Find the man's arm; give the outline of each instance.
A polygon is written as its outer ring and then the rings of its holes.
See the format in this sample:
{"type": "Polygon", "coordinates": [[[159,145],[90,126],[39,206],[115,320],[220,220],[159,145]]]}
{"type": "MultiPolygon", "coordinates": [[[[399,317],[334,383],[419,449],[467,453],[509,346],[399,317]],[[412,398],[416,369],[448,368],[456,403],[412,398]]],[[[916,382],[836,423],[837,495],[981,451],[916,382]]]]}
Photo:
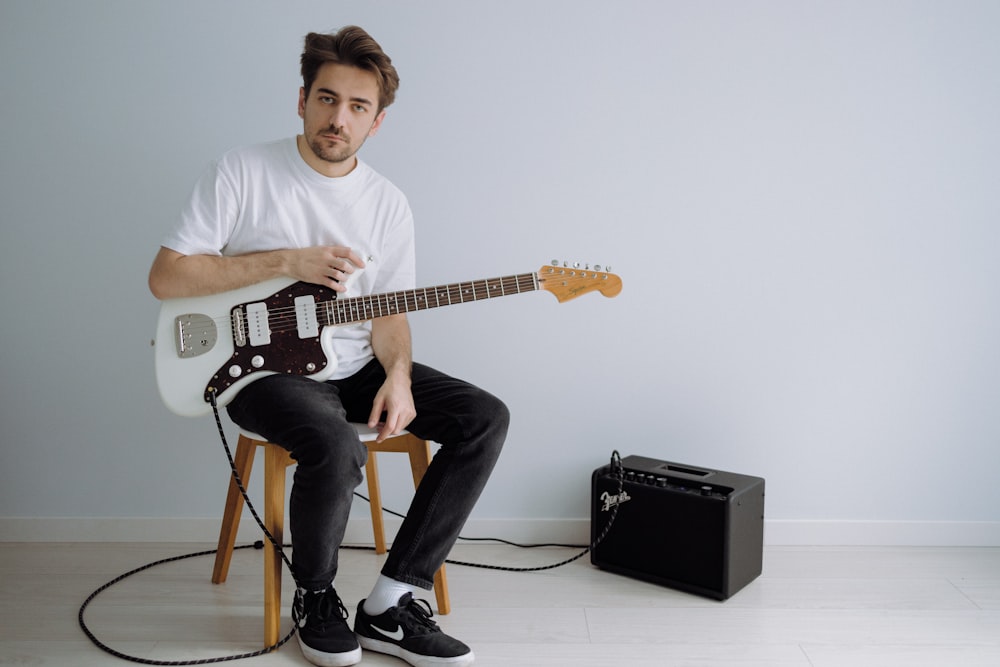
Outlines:
{"type": "Polygon", "coordinates": [[[281,276],[325,286],[339,292],[345,291],[344,279],[357,268],[363,268],[364,263],[358,255],[349,248],[333,246],[320,246],[308,248],[269,251],[238,256],[185,255],[161,246],[150,270],[148,281],[151,292],[159,299],[200,296],[229,291],[281,276]]]}
{"type": "Polygon", "coordinates": [[[378,442],[405,429],[416,415],[411,389],[412,346],[408,321],[405,315],[401,314],[376,319],[372,321],[372,344],[374,353],[386,372],[386,380],[374,399],[368,425],[373,428],[378,425],[384,412],[386,417],[377,439],[378,442]]]}

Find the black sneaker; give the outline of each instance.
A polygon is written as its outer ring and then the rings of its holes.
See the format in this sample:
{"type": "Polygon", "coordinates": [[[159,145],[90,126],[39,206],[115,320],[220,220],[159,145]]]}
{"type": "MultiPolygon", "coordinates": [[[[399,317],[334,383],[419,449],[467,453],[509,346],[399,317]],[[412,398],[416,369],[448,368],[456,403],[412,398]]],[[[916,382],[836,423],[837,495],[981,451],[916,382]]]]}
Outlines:
{"type": "Polygon", "coordinates": [[[435,622],[431,620],[433,614],[428,603],[423,600],[415,600],[411,593],[406,593],[396,606],[377,616],[370,616],[363,611],[364,600],[359,605],[355,621],[355,631],[362,648],[399,657],[415,667],[435,667],[439,666],[458,667],[472,664],[474,660],[473,651],[463,643],[443,633],[435,622]]]}
{"type": "Polygon", "coordinates": [[[316,592],[307,592],[300,589],[296,591],[292,612],[293,621],[298,629],[297,634],[302,653],[310,662],[321,667],[346,667],[360,662],[362,651],[354,634],[347,623],[348,613],[336,591],[331,586],[325,590],[316,592]]]}

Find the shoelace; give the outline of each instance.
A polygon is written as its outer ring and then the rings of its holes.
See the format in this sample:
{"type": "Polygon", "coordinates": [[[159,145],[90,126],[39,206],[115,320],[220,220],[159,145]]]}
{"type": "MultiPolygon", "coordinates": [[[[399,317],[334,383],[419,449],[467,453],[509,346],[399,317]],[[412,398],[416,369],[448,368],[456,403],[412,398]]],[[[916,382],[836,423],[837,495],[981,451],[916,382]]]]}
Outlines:
{"type": "Polygon", "coordinates": [[[346,621],[349,614],[341,599],[332,588],[319,592],[311,592],[299,593],[296,597],[296,603],[293,607],[294,622],[299,627],[303,627],[308,623],[312,623],[322,628],[331,622],[346,621]],[[339,620],[335,617],[339,614],[339,620]]]}
{"type": "Polygon", "coordinates": [[[439,626],[432,619],[433,613],[428,602],[425,600],[413,598],[412,594],[407,593],[401,600],[400,605],[397,607],[399,616],[408,616],[415,622],[405,624],[412,630],[413,634],[426,634],[434,632],[440,632],[439,626]]]}

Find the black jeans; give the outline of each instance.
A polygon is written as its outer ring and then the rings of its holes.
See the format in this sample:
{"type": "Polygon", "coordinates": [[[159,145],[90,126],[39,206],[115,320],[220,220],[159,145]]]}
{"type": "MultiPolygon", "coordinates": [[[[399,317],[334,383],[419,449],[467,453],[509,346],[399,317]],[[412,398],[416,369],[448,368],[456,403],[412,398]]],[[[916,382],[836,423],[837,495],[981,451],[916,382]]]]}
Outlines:
{"type": "MultiPolygon", "coordinates": [[[[355,489],[361,482],[368,451],[349,422],[367,422],[374,398],[386,375],[376,359],[352,377],[321,383],[301,376],[271,375],[245,386],[227,408],[234,423],[288,449],[297,463],[291,491],[289,510],[294,572],[298,585],[312,591],[327,587],[336,576],[339,550],[346,528],[355,489]]],[[[411,503],[381,573],[391,578],[427,589],[433,588],[433,575],[446,558],[479,497],[500,454],[509,423],[509,411],[500,400],[481,389],[420,364],[412,364],[412,389],[417,415],[406,429],[420,438],[437,442],[440,446],[411,503]]]]}

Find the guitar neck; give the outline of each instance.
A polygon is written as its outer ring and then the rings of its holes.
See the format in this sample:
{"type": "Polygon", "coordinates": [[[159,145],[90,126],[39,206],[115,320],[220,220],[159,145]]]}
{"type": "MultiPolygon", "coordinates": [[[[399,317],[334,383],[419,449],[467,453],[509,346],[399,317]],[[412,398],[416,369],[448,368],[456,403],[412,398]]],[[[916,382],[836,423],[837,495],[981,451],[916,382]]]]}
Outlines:
{"type": "Polygon", "coordinates": [[[540,289],[536,273],[524,273],[509,276],[456,283],[424,288],[320,302],[316,304],[318,318],[323,325],[340,325],[367,321],[381,317],[529,292],[540,289]]]}

